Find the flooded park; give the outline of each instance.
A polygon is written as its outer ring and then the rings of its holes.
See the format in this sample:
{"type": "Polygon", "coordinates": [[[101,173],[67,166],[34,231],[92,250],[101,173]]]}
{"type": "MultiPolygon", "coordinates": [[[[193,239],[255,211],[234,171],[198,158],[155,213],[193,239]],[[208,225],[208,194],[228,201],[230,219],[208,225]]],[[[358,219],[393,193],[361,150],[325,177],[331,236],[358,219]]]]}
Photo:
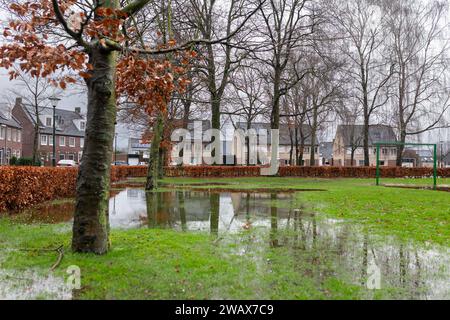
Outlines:
{"type": "MultiPolygon", "coordinates": [[[[298,273],[316,283],[324,282],[329,276],[335,276],[353,285],[364,288],[364,297],[373,298],[381,287],[389,298],[414,299],[446,299],[450,297],[449,274],[450,256],[448,248],[436,245],[426,245],[400,240],[393,236],[380,236],[349,220],[333,218],[320,214],[303,202],[303,194],[314,191],[274,190],[246,190],[219,188],[215,189],[187,188],[172,188],[154,192],[147,192],[142,188],[133,185],[118,189],[112,189],[109,204],[109,222],[111,230],[121,230],[127,232],[138,229],[172,230],[181,233],[200,233],[209,235],[206,241],[211,241],[218,251],[224,250],[227,255],[251,261],[257,273],[266,276],[287,269],[291,272],[298,273]],[[267,257],[268,249],[274,258],[267,257]]],[[[60,279],[50,276],[42,277],[28,273],[28,280],[19,280],[1,270],[0,298],[35,298],[44,290],[46,297],[61,298],[73,298],[71,292],[67,291],[60,279]]],[[[75,203],[72,199],[38,206],[15,215],[14,219],[26,225],[43,224],[60,224],[62,229],[70,230],[75,203]]],[[[326,192],[321,189],[313,192],[326,192]]]]}

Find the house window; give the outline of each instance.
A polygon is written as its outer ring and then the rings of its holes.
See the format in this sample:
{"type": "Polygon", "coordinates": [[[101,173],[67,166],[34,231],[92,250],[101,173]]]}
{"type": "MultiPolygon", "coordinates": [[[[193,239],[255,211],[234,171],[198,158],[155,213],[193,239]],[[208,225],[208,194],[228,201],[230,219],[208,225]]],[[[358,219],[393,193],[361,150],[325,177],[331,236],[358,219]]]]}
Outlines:
{"type": "Polygon", "coordinates": [[[74,160],[74,154],[69,154],[68,157],[69,160],[74,160]]]}
{"type": "Polygon", "coordinates": [[[5,138],[5,130],[6,128],[2,126],[0,129],[0,140],[4,140],[5,138]]]}
{"type": "Polygon", "coordinates": [[[65,146],[65,137],[61,136],[60,138],[59,145],[61,146],[65,146]]]}
{"type": "Polygon", "coordinates": [[[4,150],[2,149],[0,149],[0,165],[4,164],[4,150]]]}
{"type": "Polygon", "coordinates": [[[382,154],[385,155],[388,153],[387,149],[385,148],[382,149],[382,154]]]}
{"type": "Polygon", "coordinates": [[[364,166],[365,164],[364,160],[359,160],[359,166],[364,166]]]}
{"type": "Polygon", "coordinates": [[[46,117],[45,122],[46,120],[45,124],[47,127],[51,127],[52,125],[52,118],[50,117],[46,117]]]}
{"type": "Polygon", "coordinates": [[[80,124],[80,129],[81,131],[85,131],[86,125],[85,121],[81,121],[80,124]]]}
{"type": "Polygon", "coordinates": [[[391,150],[391,155],[396,155],[397,151],[397,150],[398,149],[394,148],[392,149],[391,150]]]}
{"type": "Polygon", "coordinates": [[[7,141],[11,141],[11,138],[12,132],[11,128],[7,128],[7,141]]]}
{"type": "Polygon", "coordinates": [[[48,136],[48,144],[49,146],[53,146],[53,136],[48,136]]]}
{"type": "Polygon", "coordinates": [[[80,138],[80,147],[83,148],[84,146],[84,138],[80,138]]]}
{"type": "Polygon", "coordinates": [[[17,133],[16,129],[11,129],[12,133],[12,141],[15,142],[17,141],[16,131],[17,133]]]}
{"type": "Polygon", "coordinates": [[[379,162],[380,166],[384,166],[385,165],[385,161],[381,161],[379,162]]]}
{"type": "Polygon", "coordinates": [[[69,137],[69,146],[71,147],[75,147],[75,138],[73,137],[69,137]]]}
{"type": "Polygon", "coordinates": [[[65,160],[65,154],[59,154],[59,160],[65,160]]]}
{"type": "Polygon", "coordinates": [[[6,154],[6,163],[8,164],[10,163],[11,155],[11,149],[7,149],[6,154]]]}
{"type": "Polygon", "coordinates": [[[47,145],[48,143],[48,136],[46,135],[41,135],[41,145],[47,145]]]}
{"type": "Polygon", "coordinates": [[[21,142],[21,130],[17,130],[17,142],[21,142]]]}
{"type": "Polygon", "coordinates": [[[310,148],[309,147],[305,147],[304,149],[304,153],[309,153],[310,152],[310,148]]]}

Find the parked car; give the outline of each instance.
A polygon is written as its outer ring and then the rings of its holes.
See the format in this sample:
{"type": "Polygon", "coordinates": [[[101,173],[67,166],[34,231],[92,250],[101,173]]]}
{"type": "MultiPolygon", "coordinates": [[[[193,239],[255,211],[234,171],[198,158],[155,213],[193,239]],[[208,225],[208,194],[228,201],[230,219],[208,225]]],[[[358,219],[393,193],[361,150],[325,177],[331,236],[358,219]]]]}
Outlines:
{"type": "Polygon", "coordinates": [[[112,165],[119,166],[127,166],[128,164],[127,162],[123,161],[116,161],[112,163],[112,165]]]}
{"type": "Polygon", "coordinates": [[[57,162],[57,167],[76,167],[78,166],[76,162],[73,160],[61,160],[57,162]]]}

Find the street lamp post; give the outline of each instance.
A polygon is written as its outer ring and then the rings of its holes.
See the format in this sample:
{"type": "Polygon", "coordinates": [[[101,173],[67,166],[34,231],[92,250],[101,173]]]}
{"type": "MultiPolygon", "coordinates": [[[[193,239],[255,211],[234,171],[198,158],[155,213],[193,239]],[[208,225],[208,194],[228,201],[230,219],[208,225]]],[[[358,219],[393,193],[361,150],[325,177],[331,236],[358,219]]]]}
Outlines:
{"type": "Polygon", "coordinates": [[[52,158],[52,166],[55,167],[56,167],[56,120],[56,108],[60,100],[59,98],[55,97],[50,97],[49,100],[51,101],[53,109],[53,135],[52,158]]]}

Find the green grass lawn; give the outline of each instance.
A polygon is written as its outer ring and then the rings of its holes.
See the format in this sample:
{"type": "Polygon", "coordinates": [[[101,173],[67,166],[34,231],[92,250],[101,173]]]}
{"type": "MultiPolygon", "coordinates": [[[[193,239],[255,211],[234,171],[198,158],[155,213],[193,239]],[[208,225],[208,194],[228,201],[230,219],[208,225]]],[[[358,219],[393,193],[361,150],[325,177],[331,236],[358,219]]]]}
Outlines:
{"type": "MultiPolygon", "coordinates": [[[[406,240],[413,240],[450,246],[450,196],[449,192],[380,187],[374,186],[374,179],[316,179],[294,178],[279,178],[275,177],[263,178],[252,178],[198,179],[173,178],[164,180],[165,183],[179,185],[194,183],[215,183],[212,185],[199,186],[195,188],[232,188],[253,190],[262,188],[273,189],[282,188],[303,189],[325,189],[327,192],[312,192],[298,193],[299,202],[317,212],[338,218],[349,219],[361,224],[372,232],[397,236],[406,240]],[[217,185],[216,183],[222,183],[227,185],[217,185]]],[[[384,179],[383,183],[431,185],[432,179],[384,179]]],[[[450,183],[450,179],[440,179],[439,184],[450,183]]]]}
{"type": "MultiPolygon", "coordinates": [[[[114,229],[111,234],[112,250],[105,256],[74,254],[70,252],[70,226],[66,224],[41,224],[25,225],[7,218],[0,218],[0,269],[19,271],[33,269],[45,275],[58,256],[55,252],[37,252],[29,249],[54,248],[64,243],[66,253],[62,262],[55,272],[57,276],[64,277],[66,268],[71,265],[80,266],[82,274],[82,290],[75,292],[75,298],[84,299],[310,299],[349,299],[398,297],[398,288],[388,288],[370,292],[347,277],[346,273],[337,273],[336,253],[327,251],[327,243],[313,251],[297,251],[288,246],[273,249],[267,244],[269,235],[258,229],[240,233],[221,242],[206,233],[185,233],[168,230],[144,229],[123,231],[114,229]]],[[[321,216],[342,219],[352,225],[358,225],[368,234],[380,237],[391,236],[405,243],[413,242],[425,246],[429,244],[450,248],[450,195],[446,192],[376,187],[372,179],[309,179],[272,177],[266,178],[201,179],[164,179],[165,184],[183,185],[194,183],[222,183],[223,185],[202,185],[194,188],[235,188],[248,190],[289,188],[298,189],[307,188],[326,189],[322,192],[301,192],[296,194],[298,203],[321,216]]],[[[401,179],[395,179],[395,183],[403,183],[401,179]]],[[[382,182],[394,182],[390,178],[382,182]]]]}

